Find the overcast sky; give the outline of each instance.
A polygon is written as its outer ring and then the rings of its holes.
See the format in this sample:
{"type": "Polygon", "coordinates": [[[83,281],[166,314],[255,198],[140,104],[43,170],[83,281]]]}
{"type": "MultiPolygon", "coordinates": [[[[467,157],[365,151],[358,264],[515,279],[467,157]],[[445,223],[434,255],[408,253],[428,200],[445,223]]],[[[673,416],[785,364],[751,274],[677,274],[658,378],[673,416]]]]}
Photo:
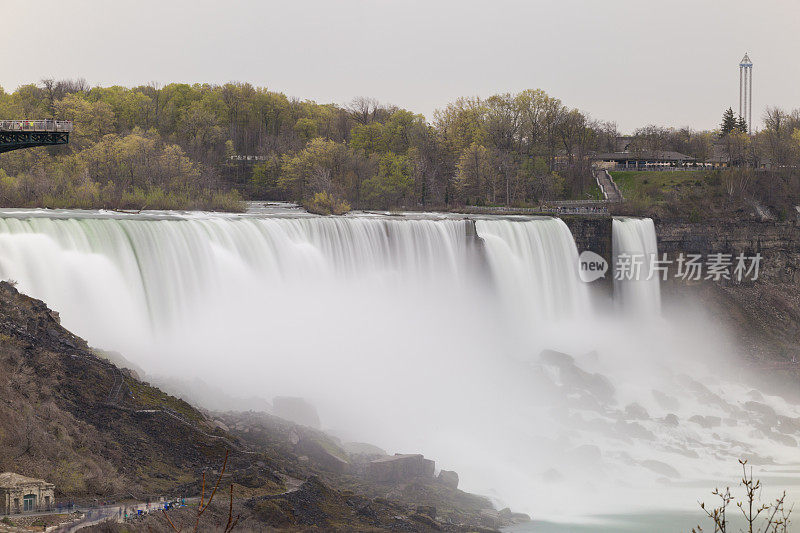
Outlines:
{"type": "Polygon", "coordinates": [[[725,107],[738,108],[738,62],[747,51],[754,63],[754,115],[759,122],[765,106],[800,107],[800,1],[787,0],[367,0],[0,0],[0,85],[8,91],[46,77],[83,77],[92,84],[133,86],[146,83],[246,81],[300,98],[344,104],[356,96],[369,96],[425,114],[430,120],[433,111],[459,96],[481,96],[538,87],[599,119],[616,121],[623,132],[649,123],[700,128],[716,128],[725,107]]]}

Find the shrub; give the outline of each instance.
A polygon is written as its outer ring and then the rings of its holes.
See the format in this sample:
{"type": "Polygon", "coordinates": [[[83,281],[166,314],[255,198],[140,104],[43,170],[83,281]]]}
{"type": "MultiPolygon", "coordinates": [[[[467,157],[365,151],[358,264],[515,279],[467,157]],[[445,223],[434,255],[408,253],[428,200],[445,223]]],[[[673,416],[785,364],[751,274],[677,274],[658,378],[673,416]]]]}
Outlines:
{"type": "Polygon", "coordinates": [[[346,201],[337,199],[332,195],[325,191],[314,194],[312,199],[304,203],[304,207],[311,213],[322,215],[342,215],[350,211],[351,207],[346,201]]]}
{"type": "MultiPolygon", "coordinates": [[[[747,460],[739,460],[742,470],[742,476],[740,482],[745,491],[744,499],[737,500],[731,492],[730,486],[723,491],[716,487],[711,495],[718,497],[720,501],[718,507],[707,507],[704,501],[700,503],[700,507],[712,523],[714,532],[726,533],[730,530],[728,507],[734,503],[745,522],[749,533],[756,531],[768,533],[786,533],[789,529],[792,506],[787,504],[785,490],[774,501],[766,502],[761,499],[762,484],[759,479],[754,479],[752,467],[747,471],[747,460]]],[[[699,525],[692,529],[692,533],[701,533],[705,531],[699,525]]]]}

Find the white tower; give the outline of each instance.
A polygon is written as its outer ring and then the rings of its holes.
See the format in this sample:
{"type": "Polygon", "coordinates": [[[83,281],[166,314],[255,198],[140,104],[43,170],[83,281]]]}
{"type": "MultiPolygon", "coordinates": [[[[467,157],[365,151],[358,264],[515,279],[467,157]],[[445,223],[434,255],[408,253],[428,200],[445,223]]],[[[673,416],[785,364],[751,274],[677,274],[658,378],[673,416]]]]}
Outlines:
{"type": "Polygon", "coordinates": [[[753,64],[746,53],[739,65],[740,69],[740,82],[739,117],[744,118],[748,129],[748,133],[752,133],[753,124],[752,123],[752,72],[753,64]]]}

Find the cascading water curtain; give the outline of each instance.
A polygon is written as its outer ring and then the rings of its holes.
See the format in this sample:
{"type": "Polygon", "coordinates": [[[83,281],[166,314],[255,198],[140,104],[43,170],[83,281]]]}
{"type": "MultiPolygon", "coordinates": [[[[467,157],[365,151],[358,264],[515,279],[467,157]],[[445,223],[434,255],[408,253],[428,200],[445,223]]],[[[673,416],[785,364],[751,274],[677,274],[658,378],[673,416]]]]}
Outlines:
{"type": "Polygon", "coordinates": [[[661,306],[659,272],[653,268],[659,258],[655,228],[652,219],[622,218],[614,218],[612,224],[612,255],[613,263],[609,268],[614,274],[614,296],[616,304],[628,314],[650,316],[659,314],[661,306]]]}

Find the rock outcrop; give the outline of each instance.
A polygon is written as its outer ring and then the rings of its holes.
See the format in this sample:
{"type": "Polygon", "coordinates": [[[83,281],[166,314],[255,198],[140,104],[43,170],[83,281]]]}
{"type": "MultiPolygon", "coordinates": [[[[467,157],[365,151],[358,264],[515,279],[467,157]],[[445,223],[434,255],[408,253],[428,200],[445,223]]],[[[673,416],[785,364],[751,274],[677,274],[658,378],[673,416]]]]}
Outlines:
{"type": "Polygon", "coordinates": [[[411,481],[417,478],[432,479],[434,475],[435,467],[435,462],[424,458],[422,454],[396,454],[396,455],[372,461],[367,465],[366,474],[367,479],[378,482],[395,482],[411,481]]]}
{"type": "Polygon", "coordinates": [[[458,487],[459,477],[457,473],[453,471],[441,470],[437,478],[438,482],[450,488],[455,489],[458,487]]]}

